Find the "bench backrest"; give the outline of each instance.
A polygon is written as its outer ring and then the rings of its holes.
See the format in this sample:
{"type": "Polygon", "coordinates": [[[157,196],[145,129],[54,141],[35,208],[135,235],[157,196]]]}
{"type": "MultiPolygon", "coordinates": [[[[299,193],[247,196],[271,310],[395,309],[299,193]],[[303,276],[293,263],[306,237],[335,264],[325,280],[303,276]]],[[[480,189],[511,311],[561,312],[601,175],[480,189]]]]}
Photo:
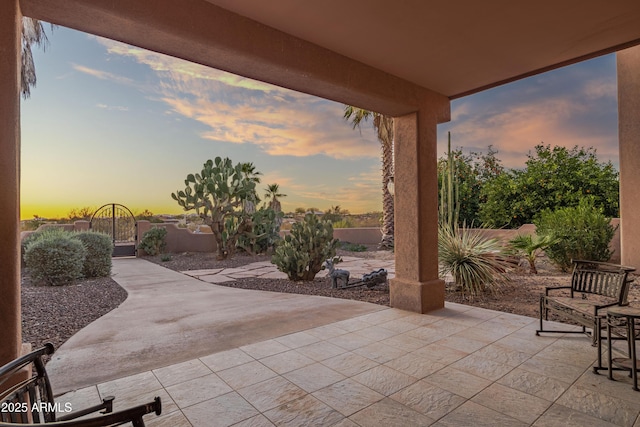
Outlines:
{"type": "Polygon", "coordinates": [[[634,272],[636,268],[601,262],[578,260],[574,260],[571,281],[571,293],[573,298],[574,292],[586,294],[594,294],[612,298],[619,304],[623,305],[627,305],[627,298],[630,282],[629,273],[634,272]]]}
{"type": "Polygon", "coordinates": [[[19,423],[41,423],[55,421],[55,408],[51,386],[42,359],[43,355],[53,354],[55,348],[49,343],[43,347],[0,367],[0,404],[7,407],[0,414],[0,421],[19,423]],[[31,370],[31,374],[25,379],[16,383],[16,378],[20,377],[19,373],[24,370],[31,370]]]}

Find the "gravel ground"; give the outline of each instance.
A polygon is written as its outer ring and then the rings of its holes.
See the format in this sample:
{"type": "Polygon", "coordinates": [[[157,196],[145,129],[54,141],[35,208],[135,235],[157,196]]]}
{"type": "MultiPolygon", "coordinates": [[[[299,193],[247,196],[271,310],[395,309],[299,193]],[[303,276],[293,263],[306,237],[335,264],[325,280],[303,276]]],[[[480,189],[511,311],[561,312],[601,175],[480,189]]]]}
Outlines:
{"type": "MultiPolygon", "coordinates": [[[[23,272],[22,293],[23,341],[32,343],[35,348],[46,342],[51,342],[58,347],[81,328],[120,305],[126,298],[127,294],[112,278],[103,278],[80,281],[75,284],[61,287],[40,286],[32,282],[27,272],[23,272]]],[[[501,311],[534,317],[538,317],[539,296],[546,287],[569,284],[569,275],[556,272],[548,263],[542,261],[539,265],[540,275],[530,275],[523,271],[511,273],[511,283],[498,295],[487,295],[472,300],[448,288],[445,300],[501,311]]],[[[346,290],[332,289],[328,278],[318,278],[311,282],[294,282],[284,279],[263,279],[247,278],[221,284],[227,286],[238,288],[343,298],[385,305],[389,306],[389,291],[387,285],[379,285],[369,290],[365,287],[346,290]]],[[[269,256],[264,255],[252,256],[240,253],[230,260],[216,261],[215,254],[205,253],[171,254],[171,260],[163,262],[160,256],[144,258],[175,271],[225,267],[236,267],[254,262],[270,260],[269,256]]],[[[374,246],[370,246],[366,252],[355,252],[339,251],[339,255],[368,258],[393,259],[393,253],[386,251],[376,251],[374,246]]],[[[640,286],[633,284],[629,296],[630,303],[640,306],[640,286]]]]}
{"type": "Polygon", "coordinates": [[[121,304],[127,298],[127,292],[109,277],[83,280],[71,285],[63,286],[50,286],[34,283],[27,272],[23,272],[21,288],[22,304],[22,326],[23,342],[30,342],[35,349],[50,341],[57,348],[74,334],[88,324],[112,310],[121,304]]]}

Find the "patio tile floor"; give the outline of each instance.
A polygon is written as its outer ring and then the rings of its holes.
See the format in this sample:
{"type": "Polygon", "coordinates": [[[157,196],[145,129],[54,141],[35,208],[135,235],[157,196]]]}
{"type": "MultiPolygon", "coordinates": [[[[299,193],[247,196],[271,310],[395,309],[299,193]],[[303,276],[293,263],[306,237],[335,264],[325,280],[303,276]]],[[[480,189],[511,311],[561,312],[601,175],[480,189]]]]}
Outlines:
{"type": "Polygon", "coordinates": [[[618,381],[609,381],[604,373],[597,375],[591,371],[597,355],[588,338],[581,335],[559,335],[535,336],[536,319],[448,303],[445,309],[424,315],[389,309],[226,351],[71,392],[57,398],[80,408],[108,394],[116,395],[116,408],[148,400],[157,395],[162,397],[163,413],[160,417],[150,415],[144,418],[149,426],[403,426],[613,426],[640,427],[640,393],[631,390],[631,380],[621,372],[614,375],[618,381]]]}

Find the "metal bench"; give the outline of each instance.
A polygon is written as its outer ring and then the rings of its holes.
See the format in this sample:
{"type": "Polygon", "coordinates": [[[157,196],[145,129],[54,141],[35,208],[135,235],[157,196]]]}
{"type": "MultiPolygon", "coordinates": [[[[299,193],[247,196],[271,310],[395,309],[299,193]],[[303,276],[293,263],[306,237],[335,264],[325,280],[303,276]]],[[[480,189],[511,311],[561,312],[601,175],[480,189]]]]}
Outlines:
{"type": "Polygon", "coordinates": [[[540,299],[540,329],[536,331],[536,335],[542,333],[584,333],[591,336],[594,346],[600,339],[602,321],[606,315],[606,308],[617,305],[626,305],[630,282],[629,273],[633,272],[636,268],[601,262],[578,260],[574,260],[570,286],[547,287],[540,299]],[[568,322],[582,327],[582,331],[570,330],[545,330],[543,321],[548,320],[550,312],[568,322]],[[587,332],[587,328],[591,328],[591,332],[587,332]]]}
{"type": "Polygon", "coordinates": [[[43,347],[10,362],[0,368],[0,427],[43,424],[52,427],[83,427],[116,426],[131,422],[134,427],[145,427],[143,416],[153,412],[160,416],[161,410],[161,401],[158,396],[151,402],[120,411],[112,412],[114,398],[110,396],[103,399],[101,404],[60,416],[55,413],[61,410],[69,410],[69,407],[60,407],[54,400],[51,385],[41,356],[53,354],[54,346],[49,343],[43,347]],[[101,410],[101,414],[94,417],[76,419],[101,410]]]}

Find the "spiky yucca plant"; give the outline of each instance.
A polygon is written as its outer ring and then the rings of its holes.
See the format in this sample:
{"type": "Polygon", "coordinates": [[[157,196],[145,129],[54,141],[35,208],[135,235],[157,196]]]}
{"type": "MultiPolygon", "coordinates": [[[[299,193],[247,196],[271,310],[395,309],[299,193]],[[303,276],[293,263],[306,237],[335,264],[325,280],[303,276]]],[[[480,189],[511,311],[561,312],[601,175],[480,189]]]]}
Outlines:
{"type": "Polygon", "coordinates": [[[509,281],[505,273],[508,267],[502,252],[502,247],[496,239],[489,239],[483,236],[480,231],[468,228],[464,224],[462,227],[442,225],[439,228],[439,238],[438,242],[440,273],[441,277],[451,273],[455,282],[460,288],[462,292],[474,297],[484,292],[499,293],[501,287],[509,281]]]}

